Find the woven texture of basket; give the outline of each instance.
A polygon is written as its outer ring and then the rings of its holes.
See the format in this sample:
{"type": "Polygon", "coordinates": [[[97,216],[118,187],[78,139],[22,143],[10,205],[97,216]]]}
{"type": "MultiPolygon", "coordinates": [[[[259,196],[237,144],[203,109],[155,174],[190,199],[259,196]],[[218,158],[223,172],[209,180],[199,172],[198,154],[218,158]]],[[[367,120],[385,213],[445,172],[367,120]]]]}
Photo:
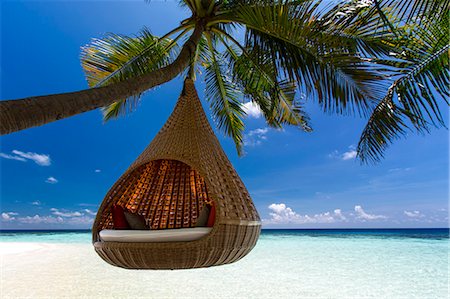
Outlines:
{"type": "Polygon", "coordinates": [[[170,117],[151,143],[132,164],[107,193],[98,211],[93,227],[93,242],[96,252],[107,262],[116,266],[133,269],[182,269],[215,266],[234,262],[248,254],[255,245],[261,230],[260,218],[247,190],[223,151],[206,117],[192,80],[186,78],[182,93],[170,117]],[[144,216],[152,229],[169,229],[195,226],[196,220],[205,202],[214,202],[216,209],[216,217],[214,227],[208,235],[199,240],[187,242],[141,243],[102,242],[98,233],[103,229],[112,228],[111,207],[115,204],[122,205],[131,211],[144,216]]]}

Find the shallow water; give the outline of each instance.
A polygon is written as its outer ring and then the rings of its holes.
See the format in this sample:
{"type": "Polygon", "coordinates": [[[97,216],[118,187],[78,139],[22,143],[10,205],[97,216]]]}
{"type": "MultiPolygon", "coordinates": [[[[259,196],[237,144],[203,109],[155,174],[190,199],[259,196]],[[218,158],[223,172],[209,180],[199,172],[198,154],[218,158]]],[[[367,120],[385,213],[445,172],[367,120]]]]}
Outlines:
{"type": "Polygon", "coordinates": [[[274,230],[263,232],[254,250],[244,259],[234,264],[205,269],[174,271],[129,271],[109,266],[97,257],[90,244],[91,238],[90,232],[0,232],[0,246],[41,246],[24,252],[2,254],[2,293],[4,297],[71,297],[138,298],[165,297],[268,298],[448,298],[449,271],[448,267],[449,251],[448,230],[274,230]]]}
{"type": "MultiPolygon", "coordinates": [[[[429,240],[449,240],[449,229],[441,228],[439,229],[264,229],[261,234],[260,241],[265,239],[278,240],[285,238],[318,237],[323,238],[347,238],[358,239],[363,238],[383,239],[390,238],[407,239],[411,238],[429,240]]],[[[91,241],[91,230],[0,230],[0,242],[35,242],[58,243],[86,243],[91,241]]]]}

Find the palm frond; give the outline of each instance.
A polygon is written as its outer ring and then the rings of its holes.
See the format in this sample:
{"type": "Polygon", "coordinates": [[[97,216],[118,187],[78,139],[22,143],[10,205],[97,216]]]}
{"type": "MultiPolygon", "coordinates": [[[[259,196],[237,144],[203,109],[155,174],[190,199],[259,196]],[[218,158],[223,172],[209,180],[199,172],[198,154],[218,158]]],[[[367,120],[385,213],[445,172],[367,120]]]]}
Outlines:
{"type": "Polygon", "coordinates": [[[139,93],[138,95],[130,97],[125,100],[115,102],[108,106],[102,109],[104,120],[105,121],[111,120],[127,114],[135,110],[137,107],[139,103],[141,95],[139,93]]]}
{"type": "Polygon", "coordinates": [[[418,130],[431,124],[435,126],[445,126],[445,122],[439,108],[439,102],[444,101],[448,104],[449,93],[448,88],[450,84],[450,74],[448,69],[449,65],[449,52],[450,48],[448,44],[437,52],[430,55],[417,65],[409,69],[397,82],[397,89],[400,105],[404,109],[412,113],[414,117],[410,119],[418,130]],[[416,119],[424,120],[418,123],[416,119]]]}
{"type": "Polygon", "coordinates": [[[449,61],[450,41],[448,29],[449,18],[447,13],[446,16],[434,21],[433,25],[426,29],[419,27],[414,28],[405,38],[406,42],[403,53],[399,55],[405,63],[403,68],[398,69],[395,76],[395,89],[398,94],[399,106],[413,115],[411,120],[415,127],[419,130],[429,124],[436,126],[444,126],[444,120],[439,109],[439,103],[444,102],[448,103],[450,79],[449,61]],[[419,122],[416,120],[424,120],[419,122]]]}
{"type": "Polygon", "coordinates": [[[377,58],[388,55],[394,46],[397,39],[397,28],[401,26],[400,20],[393,20],[390,13],[376,9],[379,7],[378,2],[363,1],[353,0],[355,1],[343,2],[330,8],[320,15],[320,19],[317,23],[318,28],[325,30],[332,35],[339,36],[343,39],[348,39],[356,41],[358,50],[364,57],[377,58]]]}
{"type": "Polygon", "coordinates": [[[386,148],[395,140],[405,135],[408,127],[404,121],[404,114],[399,107],[396,106],[393,101],[393,90],[391,90],[387,96],[378,104],[368,121],[361,135],[357,148],[357,155],[363,163],[376,162],[381,159],[386,148]]]}
{"type": "Polygon", "coordinates": [[[363,115],[369,111],[372,100],[383,95],[383,89],[374,83],[382,78],[379,67],[375,65],[360,55],[359,50],[360,45],[357,40],[343,37],[324,27],[324,23],[320,18],[322,14],[318,7],[320,2],[308,1],[300,1],[295,5],[288,1],[276,1],[271,4],[252,6],[240,6],[235,12],[237,16],[236,21],[246,26],[246,36],[245,47],[254,49],[270,55],[284,79],[292,82],[295,81],[301,90],[310,97],[316,99],[325,111],[336,113],[351,114],[358,113],[363,115]]]}
{"type": "Polygon", "coordinates": [[[242,108],[242,104],[239,100],[239,92],[235,85],[226,74],[226,67],[222,55],[217,51],[210,33],[206,34],[210,58],[205,61],[209,61],[205,65],[206,97],[210,104],[215,120],[219,128],[223,130],[228,136],[232,137],[239,155],[242,155],[242,148],[244,124],[242,118],[245,114],[242,108]]]}
{"type": "MultiPolygon", "coordinates": [[[[107,85],[114,82],[118,82],[144,74],[169,64],[176,56],[178,51],[178,47],[175,40],[166,39],[160,39],[152,34],[148,29],[144,28],[137,36],[133,37],[109,33],[103,39],[95,39],[89,44],[82,48],[81,57],[81,61],[89,86],[94,87],[107,85]]],[[[141,94],[137,93],[131,97],[120,101],[104,108],[104,119],[105,121],[132,110],[136,106],[141,94]]],[[[186,30],[180,34],[186,33],[186,30]]]]}
{"type": "Polygon", "coordinates": [[[390,87],[386,96],[380,102],[373,112],[361,136],[358,148],[358,154],[362,162],[374,162],[379,161],[387,147],[396,139],[406,135],[406,129],[414,130],[418,132],[429,132],[431,127],[445,126],[445,122],[439,108],[443,102],[449,106],[448,97],[450,96],[448,88],[450,84],[449,56],[450,46],[447,26],[449,17],[442,17],[427,29],[417,27],[404,37],[406,42],[402,53],[393,53],[399,59],[383,62],[397,68],[392,76],[394,81],[390,87]]]}
{"type": "MultiPolygon", "coordinates": [[[[316,98],[325,111],[341,113],[346,112],[354,113],[356,107],[357,112],[372,113],[359,143],[359,155],[364,162],[377,160],[392,141],[404,135],[407,129],[414,129],[420,132],[428,132],[431,126],[443,126],[444,122],[438,106],[441,101],[448,103],[449,67],[448,10],[438,19],[431,19],[424,15],[420,16],[420,24],[407,23],[410,19],[396,7],[389,7],[386,1],[375,1],[375,7],[370,3],[354,7],[359,1],[352,1],[320,11],[315,1],[308,1],[295,5],[287,1],[261,1],[259,5],[240,6],[235,12],[240,19],[234,20],[246,26],[245,50],[250,49],[257,52],[256,57],[264,57],[275,65],[277,82],[284,78],[289,82],[295,81],[303,91],[316,98]],[[347,12],[343,15],[338,14],[343,11],[347,12]]],[[[408,5],[415,1],[408,1],[408,5]]]]}
{"type": "Polygon", "coordinates": [[[374,25],[387,31],[397,37],[396,31],[399,23],[406,25],[412,24],[419,25],[424,29],[428,26],[431,17],[439,18],[448,13],[449,6],[449,2],[445,0],[406,0],[402,1],[394,0],[352,0],[350,1],[343,1],[339,3],[327,12],[323,19],[333,19],[336,26],[343,28],[347,26],[353,27],[352,24],[356,24],[365,26],[368,24],[374,25]]]}
{"type": "Polygon", "coordinates": [[[272,104],[271,110],[271,118],[277,120],[275,121],[281,124],[286,124],[293,125],[300,128],[306,132],[311,132],[312,129],[309,123],[310,119],[309,115],[305,112],[302,101],[296,98],[297,88],[295,82],[285,81],[280,82],[276,82],[275,86],[269,93],[272,104]]]}
{"type": "Polygon", "coordinates": [[[308,123],[309,118],[299,101],[295,101],[297,87],[295,82],[290,82],[286,80],[280,82],[277,77],[277,73],[276,66],[270,61],[268,56],[262,57],[255,56],[260,52],[245,49],[231,36],[221,31],[223,36],[220,37],[222,42],[226,49],[226,56],[231,67],[233,78],[243,92],[245,97],[249,99],[259,107],[263,113],[268,124],[273,127],[281,128],[283,124],[294,125],[306,131],[312,131],[308,123]],[[223,38],[230,40],[234,43],[235,47],[228,44],[223,38]]]}
{"type": "Polygon", "coordinates": [[[378,4],[381,9],[390,10],[395,14],[397,18],[402,20],[407,23],[412,22],[419,24],[424,27],[427,27],[426,22],[430,20],[430,18],[436,18],[438,19],[447,14],[450,7],[450,2],[446,0],[405,0],[401,1],[395,0],[378,0],[378,4]]]}

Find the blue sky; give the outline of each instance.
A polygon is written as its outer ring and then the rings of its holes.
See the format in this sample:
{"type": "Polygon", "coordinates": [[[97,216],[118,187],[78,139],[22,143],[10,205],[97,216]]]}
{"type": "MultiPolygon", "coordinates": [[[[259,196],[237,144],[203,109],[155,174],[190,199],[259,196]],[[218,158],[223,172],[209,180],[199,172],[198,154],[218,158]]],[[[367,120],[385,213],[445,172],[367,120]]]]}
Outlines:
{"type": "MultiPolygon", "coordinates": [[[[359,227],[448,227],[448,130],[434,130],[430,136],[412,135],[389,148],[383,161],[375,166],[364,166],[354,159],[354,149],[365,122],[362,118],[324,115],[313,102],[306,107],[311,116],[314,133],[304,133],[294,128],[278,131],[268,128],[253,108],[246,119],[245,156],[238,158],[232,141],[216,130],[220,142],[251,194],[266,227],[326,228],[359,227]]],[[[94,111],[50,124],[1,137],[1,228],[89,228],[97,208],[105,193],[151,140],[168,117],[181,90],[182,79],[178,78],[145,94],[137,111],[125,117],[103,124],[100,111],[94,111]]],[[[62,1],[3,1],[1,12],[1,100],[84,89],[87,85],[79,61],[80,48],[94,38],[109,32],[132,34],[147,26],[154,34],[161,35],[177,25],[188,14],[173,1],[144,3],[144,1],[122,2],[100,1],[88,2],[62,1]]],[[[204,86],[201,76],[196,84],[202,99],[204,86]]],[[[445,118],[448,119],[448,110],[444,107],[445,118]]],[[[203,102],[206,112],[209,107],[203,102]]]]}

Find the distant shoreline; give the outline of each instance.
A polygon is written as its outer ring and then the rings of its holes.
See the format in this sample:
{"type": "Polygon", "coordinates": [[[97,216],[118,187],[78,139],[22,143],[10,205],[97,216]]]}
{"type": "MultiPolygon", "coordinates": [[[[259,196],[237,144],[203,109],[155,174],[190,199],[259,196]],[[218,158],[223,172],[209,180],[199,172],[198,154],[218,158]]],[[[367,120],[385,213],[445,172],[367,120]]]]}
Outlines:
{"type": "MultiPolygon", "coordinates": [[[[427,231],[446,230],[450,232],[450,227],[438,227],[436,228],[263,228],[262,231],[302,231],[306,232],[311,231],[335,231],[333,232],[344,231],[349,232],[354,231],[356,232],[373,231],[427,231]]],[[[58,232],[62,233],[67,232],[67,233],[74,232],[91,232],[91,229],[0,229],[0,233],[28,232],[58,232]]]]}

